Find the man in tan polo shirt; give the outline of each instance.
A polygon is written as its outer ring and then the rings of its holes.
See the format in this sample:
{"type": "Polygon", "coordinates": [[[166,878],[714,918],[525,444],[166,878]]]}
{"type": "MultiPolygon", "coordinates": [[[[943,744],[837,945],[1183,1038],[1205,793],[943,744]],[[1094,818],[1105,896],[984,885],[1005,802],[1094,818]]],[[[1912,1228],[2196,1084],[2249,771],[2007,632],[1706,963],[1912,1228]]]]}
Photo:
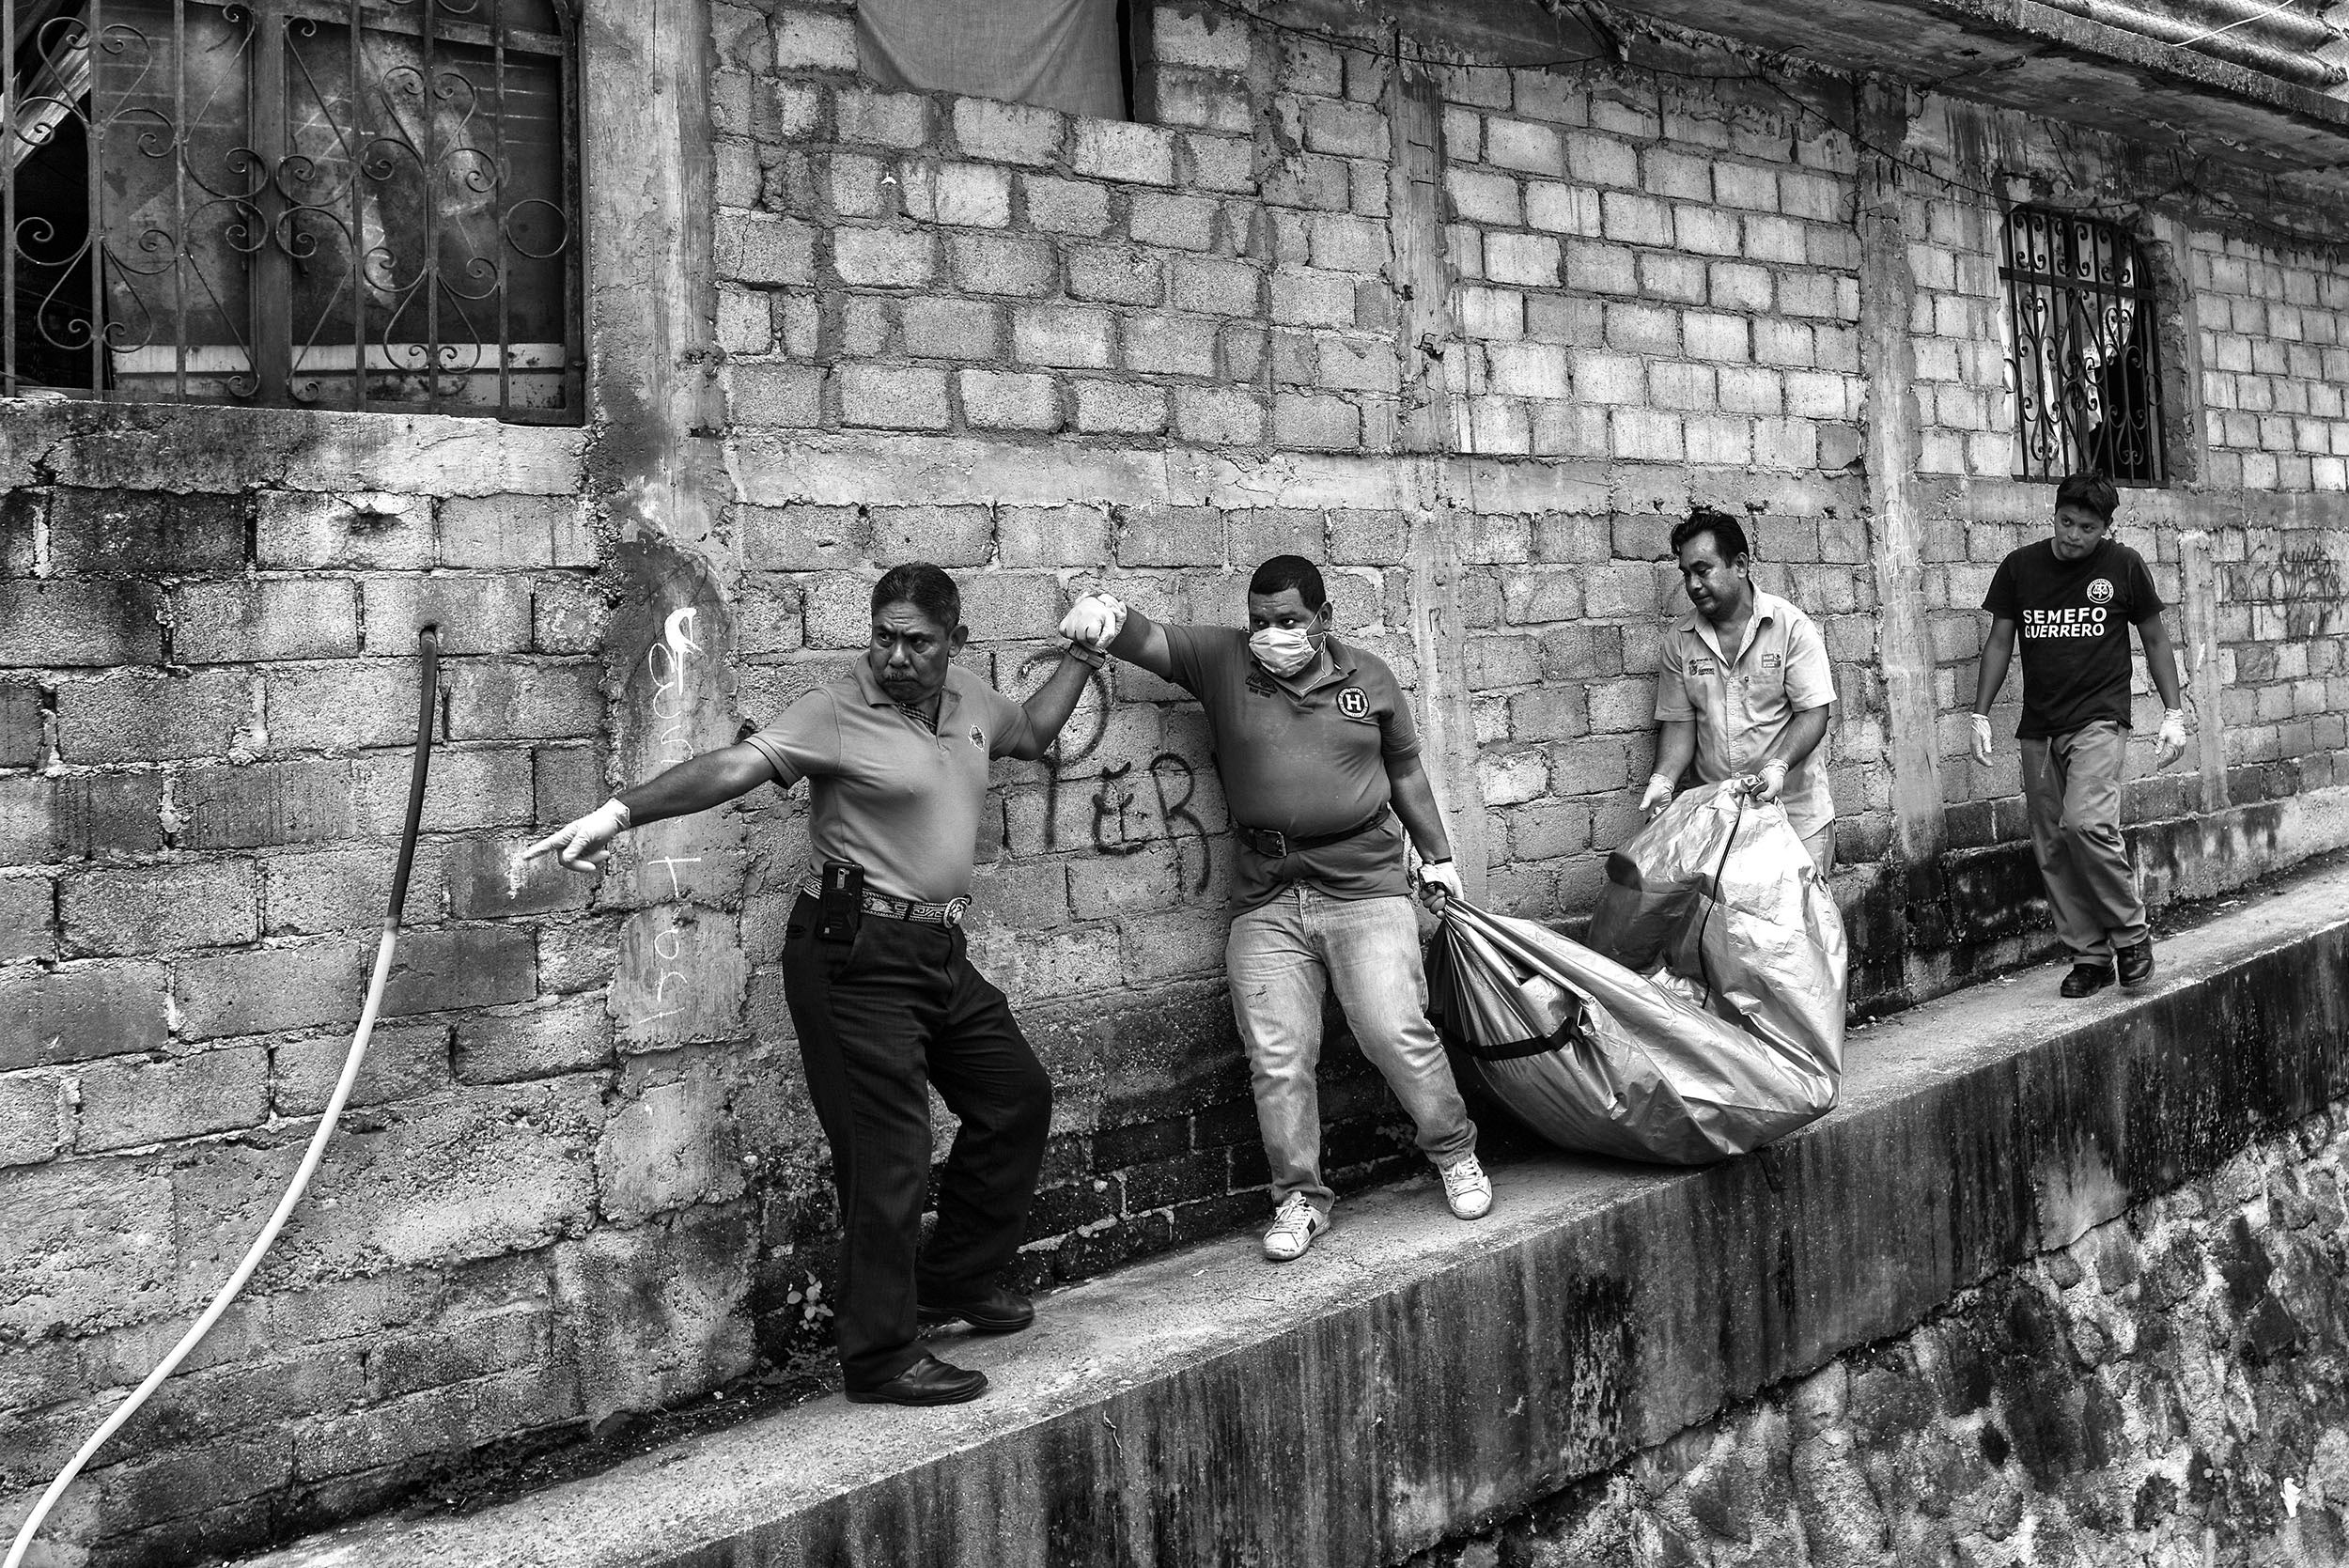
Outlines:
{"type": "Polygon", "coordinates": [[[1834,863],[1834,814],[1821,752],[1834,700],[1831,668],[1817,624],[1790,601],[1753,587],[1750,549],[1742,525],[1726,514],[1700,506],[1672,531],[1671,542],[1692,609],[1665,633],[1656,697],[1657,763],[1640,804],[1652,816],[1671,799],[1692,758],[1703,784],[1750,777],[1754,800],[1781,801],[1790,822],[1823,876],[1834,863]]]}
{"type": "Polygon", "coordinates": [[[1226,970],[1238,1032],[1246,1048],[1276,1211],[1262,1246],[1268,1260],[1291,1261],[1329,1226],[1335,1195],[1323,1179],[1316,1078],[1325,989],[1333,987],[1360,1048],[1379,1070],[1416,1126],[1417,1144],[1438,1169],[1453,1214],[1470,1220],[1487,1212],[1493,1190],[1475,1155],[1476,1132],[1425,1010],[1423,960],[1406,867],[1405,831],[1423,854],[1422,882],[1449,895],[1461,891],[1443,822],[1420,759],[1420,742],[1408,702],[1383,660],[1331,633],[1330,605],[1319,568],[1298,555],[1279,555],[1260,565],[1248,585],[1248,629],[1159,625],[1106,595],[1081,599],[1060,629],[1073,642],[1107,650],[1190,691],[1204,706],[1237,846],[1226,970]]]}
{"type": "Polygon", "coordinates": [[[1069,716],[1099,655],[1071,648],[1037,692],[1019,705],[950,662],[966,642],[957,586],[940,567],[918,562],[889,570],[873,589],[871,643],[850,676],[801,697],[769,728],[674,767],[529,847],[579,871],[594,870],[626,828],[708,809],[764,785],[810,782],[810,834],[822,880],[809,879],[788,918],[782,967],[811,1097],[832,1149],[843,1231],[834,1325],[849,1400],[930,1405],[977,1398],[988,1380],[925,1353],[916,1339],[920,1322],[962,1320],[980,1332],[1015,1332],[1033,1321],[1033,1307],[996,1279],[1020,1245],[1050,1126],[1051,1085],[999,991],[970,965],[959,920],[970,902],[976,838],[993,757],[1041,758],[1069,716]],[[918,1229],[932,1149],[926,1084],[933,1084],[961,1124],[939,1180],[937,1229],[917,1258],[918,1229]]]}

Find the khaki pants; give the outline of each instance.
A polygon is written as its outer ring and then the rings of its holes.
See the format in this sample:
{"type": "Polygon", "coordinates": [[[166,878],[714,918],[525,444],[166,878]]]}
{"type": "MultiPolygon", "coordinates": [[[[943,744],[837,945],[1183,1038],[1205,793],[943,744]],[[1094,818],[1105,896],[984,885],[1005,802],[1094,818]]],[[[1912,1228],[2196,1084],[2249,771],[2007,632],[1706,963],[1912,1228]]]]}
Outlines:
{"type": "Polygon", "coordinates": [[[2062,735],[2021,741],[2024,784],[2035,853],[2059,935],[2077,960],[2110,965],[2115,947],[2135,945],[2148,937],[2145,908],[2120,827],[2121,784],[2127,733],[2112,721],[2097,721],[2062,735]]]}

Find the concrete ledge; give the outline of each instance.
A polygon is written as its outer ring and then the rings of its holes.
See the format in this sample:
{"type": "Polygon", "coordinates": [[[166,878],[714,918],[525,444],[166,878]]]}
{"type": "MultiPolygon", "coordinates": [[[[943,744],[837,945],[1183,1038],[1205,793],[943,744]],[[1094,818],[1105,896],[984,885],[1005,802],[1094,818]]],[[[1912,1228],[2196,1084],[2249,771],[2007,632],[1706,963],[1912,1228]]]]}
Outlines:
{"type": "Polygon", "coordinates": [[[1051,1296],[1029,1335],[949,1351],[998,1379],[988,1401],[941,1412],[902,1412],[823,1400],[465,1518],[369,1521],[254,1560],[276,1568],[348,1565],[762,1565],[1386,1563],[1514,1510],[1853,1346],[1905,1330],[1968,1285],[2108,1219],[2349,1092],[2349,869],[2328,868],[2163,943],[2158,981],[2139,996],[2059,1003],[2053,966],[1925,1005],[1853,1037],[1844,1105],[1819,1124],[1759,1157],[1688,1173],[1552,1157],[1501,1171],[1495,1215],[1474,1227],[1451,1221],[1426,1181],[1356,1201],[1304,1262],[1274,1270],[1240,1237],[1174,1255],[1051,1296]]]}

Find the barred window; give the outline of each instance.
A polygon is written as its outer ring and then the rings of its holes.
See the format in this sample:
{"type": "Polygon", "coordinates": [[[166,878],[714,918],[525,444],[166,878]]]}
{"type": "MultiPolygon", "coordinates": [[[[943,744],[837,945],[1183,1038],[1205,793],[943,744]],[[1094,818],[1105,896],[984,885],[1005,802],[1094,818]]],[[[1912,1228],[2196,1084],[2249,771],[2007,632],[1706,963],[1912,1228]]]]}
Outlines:
{"type": "Polygon", "coordinates": [[[2020,208],[2008,216],[2002,269],[2010,310],[2009,369],[2016,399],[2019,476],[2053,480],[2077,472],[2100,471],[2117,482],[2159,485],[2167,482],[2153,273],[2134,239],[2115,225],[2072,214],[2020,208]]]}
{"type": "Polygon", "coordinates": [[[0,394],[472,414],[531,422],[578,422],[583,405],[571,20],[558,0],[0,0],[0,27],[13,46],[0,107],[0,271],[5,276],[6,327],[0,394]]]}

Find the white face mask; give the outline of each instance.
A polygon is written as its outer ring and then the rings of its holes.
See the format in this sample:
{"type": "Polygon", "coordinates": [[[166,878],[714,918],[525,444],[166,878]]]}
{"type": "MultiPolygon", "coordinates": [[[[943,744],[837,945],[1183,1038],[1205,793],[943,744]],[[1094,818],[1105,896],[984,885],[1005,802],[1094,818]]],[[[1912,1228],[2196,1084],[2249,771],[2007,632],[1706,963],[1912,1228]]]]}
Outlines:
{"type": "Polygon", "coordinates": [[[1249,640],[1250,651],[1256,660],[1273,675],[1284,678],[1294,675],[1306,668],[1315,658],[1319,644],[1315,637],[1290,629],[1268,628],[1252,634],[1249,640]]]}

